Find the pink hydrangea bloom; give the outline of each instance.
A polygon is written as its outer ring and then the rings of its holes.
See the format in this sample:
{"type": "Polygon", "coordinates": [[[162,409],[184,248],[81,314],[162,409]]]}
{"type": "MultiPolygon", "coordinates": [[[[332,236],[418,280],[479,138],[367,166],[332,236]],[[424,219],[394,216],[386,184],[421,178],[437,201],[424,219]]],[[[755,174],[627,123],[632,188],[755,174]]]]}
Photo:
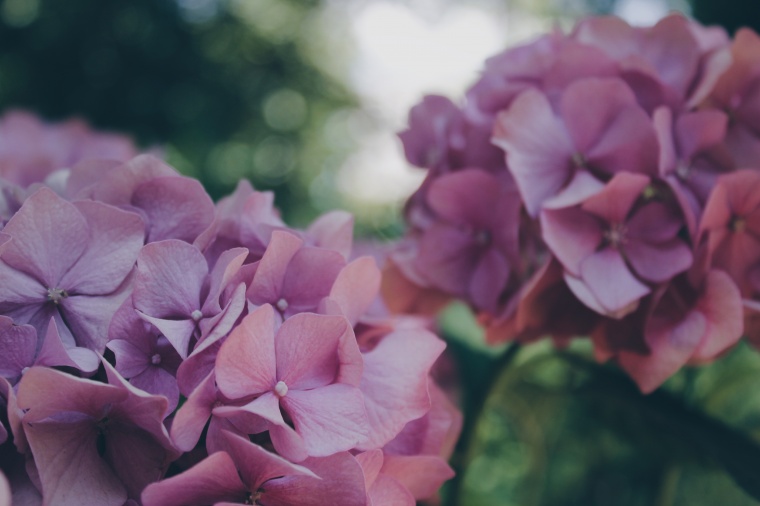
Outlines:
{"type": "Polygon", "coordinates": [[[752,189],[757,170],[736,167],[760,167],[755,111],[760,67],[758,36],[745,28],[732,39],[722,28],[704,26],[684,16],[673,13],[650,27],[634,27],[615,17],[593,17],[579,22],[567,35],[558,30],[488,59],[480,79],[468,90],[462,105],[438,96],[426,98],[409,113],[409,128],[400,134],[409,163],[429,170],[426,179],[405,205],[409,232],[387,259],[383,291],[388,309],[433,314],[453,298],[463,300],[476,312],[490,342],[531,341],[548,335],[561,347],[574,337],[591,336],[598,361],[614,359],[648,392],[657,387],[684,364],[711,361],[737,341],[744,332],[754,336],[760,310],[760,263],[754,243],[752,189]],[[508,230],[515,249],[506,263],[484,262],[484,252],[462,238],[475,227],[470,210],[481,204],[490,230],[508,230]],[[497,180],[513,180],[516,191],[509,199],[509,213],[488,201],[497,180]],[[501,160],[460,155],[478,152],[484,131],[503,152],[501,160]],[[475,172],[492,183],[477,185],[468,180],[475,172]],[[687,346],[675,344],[685,332],[693,332],[687,346]],[[735,322],[745,307],[747,328],[735,322]],[[450,185],[444,200],[437,197],[437,189],[450,185]]]}

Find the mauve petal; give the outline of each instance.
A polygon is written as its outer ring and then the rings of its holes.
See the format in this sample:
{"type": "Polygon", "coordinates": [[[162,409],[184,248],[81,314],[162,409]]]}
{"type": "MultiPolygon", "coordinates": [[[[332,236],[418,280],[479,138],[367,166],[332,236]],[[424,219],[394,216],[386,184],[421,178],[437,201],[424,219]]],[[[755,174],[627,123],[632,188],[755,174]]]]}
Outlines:
{"type": "Polygon", "coordinates": [[[611,224],[620,224],[625,223],[634,204],[650,181],[649,177],[640,174],[626,173],[618,173],[611,179],[603,190],[587,199],[581,206],[583,210],[598,216],[611,224]]]}
{"type": "Polygon", "coordinates": [[[156,366],[150,366],[140,373],[130,379],[130,383],[135,387],[154,395],[158,395],[166,397],[168,401],[167,414],[173,413],[179,402],[179,391],[175,377],[164,369],[156,366]]]}
{"type": "Polygon", "coordinates": [[[24,423],[32,424],[62,412],[77,412],[86,414],[95,418],[101,415],[102,406],[120,403],[126,400],[128,393],[114,386],[78,378],[50,368],[38,366],[30,369],[25,373],[19,384],[17,400],[19,408],[27,411],[23,419],[24,423]]]}
{"type": "Polygon", "coordinates": [[[659,79],[672,88],[681,96],[685,98],[699,70],[700,56],[700,49],[690,27],[691,21],[682,15],[671,15],[665,17],[656,23],[651,29],[646,32],[641,49],[642,54],[656,70],[659,79]]]}
{"type": "Polygon", "coordinates": [[[128,206],[136,188],[141,184],[152,179],[167,176],[179,177],[178,173],[171,167],[154,156],[143,154],[116,168],[109,171],[93,189],[91,199],[119,206],[128,206]]]}
{"type": "Polygon", "coordinates": [[[675,131],[682,159],[690,159],[696,154],[720,143],[725,137],[729,119],[725,112],[715,109],[707,109],[703,110],[685,113],[677,118],[675,131]]]}
{"type": "Polygon", "coordinates": [[[657,283],[667,281],[677,274],[686,270],[692,265],[693,257],[691,250],[681,239],[676,237],[666,242],[654,244],[636,240],[629,240],[624,247],[624,254],[634,271],[643,279],[657,283]]]}
{"type": "Polygon", "coordinates": [[[116,368],[119,373],[126,378],[131,378],[143,372],[149,365],[149,358],[142,349],[138,348],[133,342],[122,339],[112,339],[107,344],[107,348],[114,352],[116,360],[116,368]]]}
{"type": "MultiPolygon", "coordinates": [[[[47,290],[40,282],[26,274],[0,261],[0,311],[7,316],[11,316],[10,312],[14,310],[20,310],[26,313],[36,313],[42,305],[48,302],[47,295],[47,290]]],[[[21,323],[25,323],[29,321],[30,314],[25,318],[20,318],[14,315],[14,320],[21,323]]]]}
{"type": "Polygon", "coordinates": [[[596,46],[603,50],[614,59],[622,59],[636,49],[634,43],[638,40],[637,29],[633,28],[623,19],[612,16],[595,16],[580,21],[574,29],[573,38],[585,44],[596,46]]]}
{"type": "Polygon", "coordinates": [[[294,464],[279,456],[266,450],[260,446],[253,443],[247,439],[228,432],[224,434],[224,446],[234,461],[243,480],[250,490],[257,491],[269,480],[287,476],[308,476],[314,478],[318,478],[312,471],[302,466],[294,464]]]}
{"type": "Polygon", "coordinates": [[[95,504],[105,506],[122,506],[127,499],[127,492],[121,481],[101,459],[96,446],[98,437],[94,419],[85,419],[79,422],[71,423],[50,422],[24,423],[24,429],[39,472],[45,504],[60,506],[80,506],[84,504],[95,504]]]}
{"type": "Polygon", "coordinates": [[[553,197],[545,201],[543,207],[552,210],[564,208],[580,204],[590,197],[600,192],[606,185],[586,171],[577,171],[568,185],[553,197]]]}
{"type": "Polygon", "coordinates": [[[223,452],[218,452],[211,455],[183,473],[147,486],[141,496],[143,506],[206,506],[210,504],[217,504],[221,501],[228,501],[234,504],[242,504],[250,493],[239,477],[237,468],[229,455],[223,452]]]}
{"type": "Polygon", "coordinates": [[[292,316],[283,323],[274,341],[276,353],[276,370],[277,380],[285,382],[289,389],[308,389],[325,386],[333,382],[337,376],[341,365],[338,348],[345,335],[354,333],[349,323],[344,316],[319,315],[308,313],[303,313],[292,316]]]}
{"type": "Polygon", "coordinates": [[[386,475],[380,475],[369,489],[368,493],[372,506],[415,506],[416,502],[414,496],[398,480],[386,475]]]}
{"type": "Polygon", "coordinates": [[[313,240],[313,245],[319,247],[336,251],[342,255],[345,260],[348,260],[352,250],[354,218],[352,214],[345,211],[335,210],[326,213],[320,216],[310,225],[306,231],[306,235],[313,240]]]}
{"type": "Polygon", "coordinates": [[[182,359],[187,358],[189,350],[189,345],[196,328],[196,322],[191,319],[172,320],[153,317],[138,311],[139,317],[152,325],[164,335],[178,353],[182,359]]]}
{"type": "Polygon", "coordinates": [[[273,446],[278,453],[287,459],[293,462],[302,462],[309,456],[302,438],[289,426],[283,423],[282,425],[273,425],[269,427],[269,433],[273,446]]]}
{"type": "Polygon", "coordinates": [[[276,323],[274,309],[269,305],[265,305],[246,316],[238,326],[234,329],[219,350],[216,361],[216,380],[220,391],[229,399],[239,399],[270,391],[277,381],[276,375],[275,342],[276,323]]]}
{"type": "MultiPolygon", "coordinates": [[[[128,286],[123,286],[120,290],[112,294],[104,296],[70,296],[60,301],[59,309],[78,346],[88,348],[100,354],[104,352],[108,337],[108,328],[112,317],[124,301],[129,295],[128,286]]],[[[58,331],[63,333],[66,325],[59,325],[58,331]]]]}
{"type": "Polygon", "coordinates": [[[180,391],[183,395],[188,396],[215,367],[215,361],[223,340],[217,340],[201,350],[192,353],[184,360],[180,363],[176,374],[180,391]]]}
{"type": "Polygon", "coordinates": [[[408,422],[420,418],[430,410],[431,402],[428,392],[428,372],[445,348],[445,344],[433,334],[424,330],[397,330],[384,337],[372,351],[364,354],[364,373],[360,387],[364,396],[364,402],[370,427],[369,438],[357,448],[366,450],[382,447],[396,436],[408,422]]]}
{"type": "Polygon", "coordinates": [[[599,219],[577,207],[555,210],[544,209],[541,213],[540,220],[543,238],[549,248],[566,269],[575,276],[580,275],[580,267],[584,259],[595,252],[602,242],[602,224],[599,219]]]}
{"type": "Polygon", "coordinates": [[[165,449],[154,440],[149,433],[136,427],[127,425],[122,427],[108,427],[111,429],[104,435],[105,441],[105,452],[103,457],[125,487],[130,498],[139,499],[141,493],[148,484],[159,480],[164,475],[173,456],[167,453],[165,449]]]}
{"type": "Polygon", "coordinates": [[[506,287],[510,272],[510,266],[507,260],[502,253],[493,248],[489,248],[481,258],[472,276],[468,292],[470,300],[475,307],[491,311],[495,311],[497,307],[500,295],[506,287]]]}
{"type": "Polygon", "coordinates": [[[342,314],[348,319],[353,327],[367,311],[378,296],[381,282],[381,273],[374,258],[367,256],[363,256],[346,265],[338,274],[328,296],[340,307],[342,314]]]}
{"type": "Polygon", "coordinates": [[[651,175],[657,174],[658,164],[658,144],[655,132],[648,115],[644,110],[635,105],[622,110],[608,126],[596,144],[585,153],[588,166],[600,170],[610,175],[618,173],[645,173],[651,175]]]}
{"type": "Polygon", "coordinates": [[[74,204],[87,221],[90,232],[90,239],[83,254],[61,280],[58,286],[72,293],[94,295],[110,293],[117,289],[134,266],[137,255],[143,244],[143,223],[140,217],[134,213],[123,211],[112,206],[92,201],[81,201],[74,204]]]}
{"type": "Polygon", "coordinates": [[[201,184],[195,178],[175,177],[159,177],[143,183],[136,188],[131,200],[132,205],[142,210],[148,218],[147,235],[147,242],[153,242],[168,239],[177,239],[190,243],[198,237],[204,230],[210,226],[214,218],[215,206],[201,184]]]}
{"type": "Polygon", "coordinates": [[[463,417],[462,413],[449,399],[446,393],[433,381],[428,381],[428,388],[432,405],[430,410],[422,417],[408,423],[394,439],[383,447],[384,454],[399,455],[437,455],[448,461],[453,453],[462,429],[463,417]]]}
{"type": "Polygon", "coordinates": [[[698,346],[708,327],[708,323],[705,317],[701,312],[692,310],[673,326],[670,321],[663,325],[647,325],[645,332],[645,337],[650,350],[649,355],[642,355],[624,350],[618,354],[618,362],[623,369],[630,374],[643,393],[650,393],[658,387],[685,364],[698,346]]]}
{"type": "Polygon", "coordinates": [[[672,208],[660,202],[654,201],[648,203],[638,210],[630,218],[626,224],[626,236],[630,238],[654,243],[659,242],[666,242],[675,238],[684,224],[683,220],[676,214],[672,208]]]}
{"type": "Polygon", "coordinates": [[[477,258],[476,248],[473,235],[469,232],[441,223],[435,223],[426,230],[419,243],[419,251],[417,257],[413,259],[413,265],[425,280],[432,286],[453,294],[464,295],[469,283],[477,258]]]}
{"type": "Polygon", "coordinates": [[[675,142],[673,128],[673,114],[670,108],[666,106],[660,106],[652,113],[652,123],[659,145],[659,152],[658,167],[660,176],[664,176],[676,169],[679,157],[679,153],[675,142]]]}
{"type": "Polygon", "coordinates": [[[211,416],[212,410],[218,398],[216,390],[214,373],[210,373],[189,395],[186,401],[176,413],[171,428],[171,438],[177,448],[185,452],[191,451],[198,442],[206,423],[211,416]]]}
{"type": "Polygon", "coordinates": [[[48,328],[38,355],[35,361],[35,365],[39,365],[52,367],[65,366],[71,367],[77,369],[86,374],[94,373],[98,368],[100,364],[99,356],[90,349],[78,347],[72,348],[65,347],[61,339],[55,319],[51,318],[48,328]]]}
{"type": "Polygon", "coordinates": [[[174,239],[148,244],[142,248],[138,257],[133,297],[134,307],[147,315],[159,318],[188,318],[194,310],[199,310],[201,305],[200,296],[202,285],[208,273],[208,267],[204,256],[197,248],[184,242],[174,239]]]}
{"type": "Polygon", "coordinates": [[[748,269],[760,259],[760,240],[753,235],[745,232],[727,232],[724,240],[721,241],[713,251],[712,264],[715,267],[726,270],[736,282],[741,282],[746,275],[748,269]]]}
{"type": "Polygon", "coordinates": [[[633,304],[645,295],[649,293],[650,289],[639,281],[632,275],[619,251],[612,248],[606,248],[589,256],[582,262],[580,270],[581,278],[605,310],[605,314],[612,316],[617,314],[633,304]]]}
{"type": "Polygon", "coordinates": [[[629,107],[636,104],[636,97],[626,83],[617,78],[585,78],[576,81],[568,86],[561,99],[560,108],[562,118],[573,141],[576,151],[584,154],[595,145],[606,135],[611,125],[615,123],[618,116],[629,107]]]}
{"type": "MultiPolygon", "coordinates": [[[[436,178],[429,187],[427,195],[427,203],[437,215],[444,220],[456,224],[467,224],[477,228],[486,227],[493,222],[494,203],[499,200],[502,184],[495,176],[481,169],[465,169],[436,178]]],[[[515,194],[513,198],[520,198],[515,194]]]]}
{"type": "Polygon", "coordinates": [[[361,467],[354,457],[344,451],[325,458],[311,458],[301,463],[318,475],[319,479],[308,476],[290,476],[271,480],[264,484],[261,500],[262,505],[269,506],[322,506],[326,505],[337,506],[367,506],[363,475],[361,467]]]}
{"type": "Polygon", "coordinates": [[[286,272],[290,261],[303,244],[302,240],[290,232],[282,231],[274,231],[269,244],[261,259],[247,294],[248,298],[255,304],[276,303],[280,297],[286,272]]]}
{"type": "Polygon", "coordinates": [[[10,486],[7,479],[4,474],[0,470],[0,506],[11,506],[11,491],[10,486]]]}
{"type": "Polygon", "coordinates": [[[428,499],[434,495],[444,482],[453,477],[455,473],[443,459],[437,456],[405,456],[385,455],[382,474],[392,477],[404,486],[418,500],[428,499]]]}
{"type": "Polygon", "coordinates": [[[193,350],[193,354],[198,353],[202,351],[227,335],[235,325],[242,314],[246,307],[246,285],[241,282],[233,292],[226,306],[217,314],[211,318],[205,318],[199,321],[198,325],[201,330],[201,337],[193,350]]]}
{"type": "Polygon", "coordinates": [[[280,400],[282,407],[292,418],[296,431],[303,439],[306,450],[310,456],[326,456],[353,448],[366,439],[369,433],[369,427],[362,393],[358,388],[342,384],[334,384],[305,391],[293,390],[280,400]]]}
{"type": "Polygon", "coordinates": [[[700,222],[700,235],[709,230],[723,229],[727,227],[731,218],[732,210],[729,201],[728,189],[725,184],[719,182],[712,190],[706,204],[700,222]]]}
{"type": "Polygon", "coordinates": [[[519,95],[508,110],[500,113],[495,124],[493,142],[505,151],[508,165],[522,196],[529,214],[535,217],[538,213],[543,202],[557,193],[565,184],[571,174],[570,161],[575,150],[571,140],[560,120],[555,117],[548,99],[538,90],[529,89],[519,95]]]}
{"type": "Polygon", "coordinates": [[[12,267],[33,276],[48,288],[57,288],[62,277],[76,262],[85,250],[89,239],[88,226],[85,219],[74,205],[64,200],[47,188],[41,188],[26,200],[21,208],[5,226],[3,233],[12,237],[12,241],[4,245],[1,258],[6,263],[12,267]]]}
{"type": "Polygon", "coordinates": [[[12,319],[5,316],[0,316],[0,376],[11,379],[15,378],[21,375],[23,369],[32,365],[34,361],[37,347],[37,333],[33,326],[25,325],[14,325],[12,319]]]}
{"type": "Polygon", "coordinates": [[[222,253],[216,262],[208,277],[209,287],[207,299],[204,303],[202,310],[204,314],[216,314],[222,310],[221,306],[224,302],[220,300],[224,291],[240,271],[249,253],[246,248],[233,248],[222,253]]]}
{"type": "Polygon", "coordinates": [[[273,430],[279,427],[290,433],[284,442],[288,445],[295,443],[297,448],[300,444],[300,438],[285,421],[282,415],[279,398],[273,392],[266,392],[247,404],[240,406],[223,405],[214,407],[212,413],[216,417],[225,418],[238,417],[242,419],[250,415],[256,417],[255,421],[246,421],[246,425],[262,428],[267,427],[271,434],[273,444],[278,453],[293,461],[303,460],[306,456],[302,448],[298,451],[304,455],[300,458],[293,458],[287,451],[283,451],[279,446],[273,430]],[[295,436],[295,440],[290,439],[290,435],[295,436]]]}
{"type": "Polygon", "coordinates": [[[320,248],[304,247],[296,252],[288,265],[283,281],[281,295],[287,303],[286,315],[306,311],[315,311],[320,300],[329,294],[333,284],[339,272],[346,264],[344,258],[337,252],[320,248]],[[313,268],[316,264],[320,268],[313,268]]]}
{"type": "Polygon", "coordinates": [[[376,480],[382,467],[383,461],[383,451],[380,449],[374,449],[357,454],[355,457],[362,469],[364,476],[365,486],[368,490],[376,480]]]}
{"type": "Polygon", "coordinates": [[[708,325],[707,331],[691,358],[697,361],[711,360],[735,344],[741,337],[743,333],[743,327],[741,295],[736,285],[727,274],[719,270],[711,270],[706,276],[702,294],[697,303],[697,307],[707,319],[708,325]]]}

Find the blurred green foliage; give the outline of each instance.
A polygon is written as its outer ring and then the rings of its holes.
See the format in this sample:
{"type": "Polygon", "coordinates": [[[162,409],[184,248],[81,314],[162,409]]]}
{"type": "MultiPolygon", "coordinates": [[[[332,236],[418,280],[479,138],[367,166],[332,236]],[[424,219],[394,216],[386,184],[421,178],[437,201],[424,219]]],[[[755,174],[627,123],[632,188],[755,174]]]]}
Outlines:
{"type": "Polygon", "coordinates": [[[143,147],[162,146],[170,163],[201,180],[215,199],[231,191],[240,178],[249,178],[257,188],[277,190],[277,201],[289,218],[302,222],[317,212],[310,207],[309,187],[317,172],[343,155],[349,146],[329,146],[321,132],[326,119],[337,109],[352,105],[355,101],[345,89],[316,67],[307,54],[319,50],[320,40],[309,31],[309,16],[320,4],[315,0],[68,0],[3,0],[0,6],[0,110],[15,107],[28,108],[51,120],[81,115],[97,127],[131,133],[143,147]]]}
{"type": "MultiPolygon", "coordinates": [[[[466,448],[460,448],[457,463],[464,472],[446,503],[453,505],[552,506],[711,506],[717,504],[745,506],[760,504],[736,484],[741,481],[757,489],[760,464],[760,390],[756,389],[760,370],[760,354],[743,344],[722,360],[701,369],[686,369],[675,376],[657,393],[643,397],[628,379],[613,367],[594,364],[587,341],[577,341],[569,350],[557,351],[547,341],[522,348],[509,364],[501,365],[480,416],[470,422],[475,433],[466,448]]],[[[488,387],[484,383],[470,398],[488,387]]]]}

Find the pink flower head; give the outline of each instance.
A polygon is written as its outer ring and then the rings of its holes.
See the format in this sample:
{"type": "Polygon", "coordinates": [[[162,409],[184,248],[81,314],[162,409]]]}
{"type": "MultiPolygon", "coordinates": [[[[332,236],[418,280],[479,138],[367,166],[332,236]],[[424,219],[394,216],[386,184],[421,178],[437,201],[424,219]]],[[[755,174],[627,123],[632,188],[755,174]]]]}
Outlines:
{"type": "Polygon", "coordinates": [[[495,125],[493,142],[505,151],[507,163],[530,215],[535,217],[544,203],[564,190],[576,192],[591,184],[579,179],[589,174],[604,183],[617,173],[628,172],[656,175],[657,166],[657,140],[648,114],[636,103],[636,97],[626,83],[616,78],[588,78],[577,80],[568,86],[555,106],[539,90],[529,89],[518,96],[509,109],[500,114],[495,125]]]}
{"type": "Polygon", "coordinates": [[[219,390],[227,398],[234,401],[252,400],[240,408],[225,408],[232,414],[244,411],[267,422],[270,436],[277,452],[298,462],[309,456],[325,456],[353,448],[368,437],[368,425],[362,392],[358,388],[362,373],[362,359],[350,324],[344,317],[303,313],[292,316],[280,325],[274,309],[268,303],[248,315],[232,332],[218,352],[216,364],[216,379],[219,390]]]}
{"type": "Polygon", "coordinates": [[[62,340],[67,347],[80,346],[99,352],[104,351],[110,318],[127,295],[124,284],[133,267],[138,252],[143,243],[143,224],[139,216],[99,202],[83,201],[69,203],[48,189],[42,188],[29,198],[18,212],[8,223],[2,232],[11,238],[0,252],[0,311],[20,324],[28,323],[36,328],[38,335],[45,335],[51,317],[55,318],[62,340]]]}
{"type": "Polygon", "coordinates": [[[651,291],[646,282],[664,282],[690,267],[692,262],[691,248],[677,235],[683,226],[681,217],[666,200],[647,198],[643,192],[658,192],[650,186],[650,178],[639,174],[619,173],[601,191],[584,200],[580,205],[555,209],[545,208],[541,215],[543,234],[547,244],[565,269],[568,286],[587,306],[602,314],[619,318],[636,308],[639,299],[651,291]]]}
{"type": "Polygon", "coordinates": [[[68,505],[92,504],[122,506],[129,497],[138,501],[144,486],[162,476],[171,461],[178,456],[162,423],[167,401],[162,397],[150,395],[129,386],[109,365],[105,364],[111,384],[106,384],[78,378],[47,368],[37,367],[30,369],[19,384],[18,405],[25,410],[22,421],[30,452],[37,469],[45,504],[68,505]]]}

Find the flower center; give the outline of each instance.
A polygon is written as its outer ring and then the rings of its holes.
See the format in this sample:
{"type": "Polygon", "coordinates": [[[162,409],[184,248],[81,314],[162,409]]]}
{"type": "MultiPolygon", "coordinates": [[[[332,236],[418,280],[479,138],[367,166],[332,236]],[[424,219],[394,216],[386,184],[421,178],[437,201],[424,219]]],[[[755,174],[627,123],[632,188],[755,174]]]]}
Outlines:
{"type": "Polygon", "coordinates": [[[276,306],[279,311],[282,312],[286,311],[289,306],[288,302],[284,298],[280,298],[276,303],[276,306]]]}
{"type": "Polygon", "coordinates": [[[274,393],[280,398],[281,398],[287,395],[288,391],[288,387],[284,381],[278,381],[274,388],[274,393]]]}
{"type": "Polygon", "coordinates": [[[610,228],[603,233],[603,236],[610,246],[617,248],[626,242],[626,235],[627,229],[624,224],[620,223],[613,223],[610,228]]]}
{"type": "Polygon", "coordinates": [[[160,364],[162,359],[160,354],[156,353],[151,358],[151,363],[154,365],[158,365],[160,364]]]}
{"type": "Polygon", "coordinates": [[[477,245],[482,246],[486,246],[490,245],[492,238],[491,234],[489,230],[479,230],[474,233],[474,240],[477,245]]]}
{"type": "Polygon", "coordinates": [[[746,219],[738,217],[734,217],[730,223],[730,227],[733,232],[738,233],[744,232],[746,229],[746,219]]]}
{"type": "Polygon", "coordinates": [[[684,180],[688,179],[690,172],[690,167],[686,163],[680,162],[677,166],[675,170],[676,175],[682,180],[684,180]]]}
{"type": "Polygon", "coordinates": [[[64,289],[58,288],[49,288],[47,291],[47,296],[48,300],[53,302],[55,304],[59,304],[61,300],[68,297],[68,293],[64,289]]]}
{"type": "Polygon", "coordinates": [[[582,168],[586,167],[587,161],[584,156],[584,155],[578,152],[577,152],[572,155],[572,162],[574,167],[577,168],[582,168]]]}
{"type": "Polygon", "coordinates": [[[203,318],[203,313],[199,310],[195,309],[191,314],[191,318],[196,322],[203,318]]]}

